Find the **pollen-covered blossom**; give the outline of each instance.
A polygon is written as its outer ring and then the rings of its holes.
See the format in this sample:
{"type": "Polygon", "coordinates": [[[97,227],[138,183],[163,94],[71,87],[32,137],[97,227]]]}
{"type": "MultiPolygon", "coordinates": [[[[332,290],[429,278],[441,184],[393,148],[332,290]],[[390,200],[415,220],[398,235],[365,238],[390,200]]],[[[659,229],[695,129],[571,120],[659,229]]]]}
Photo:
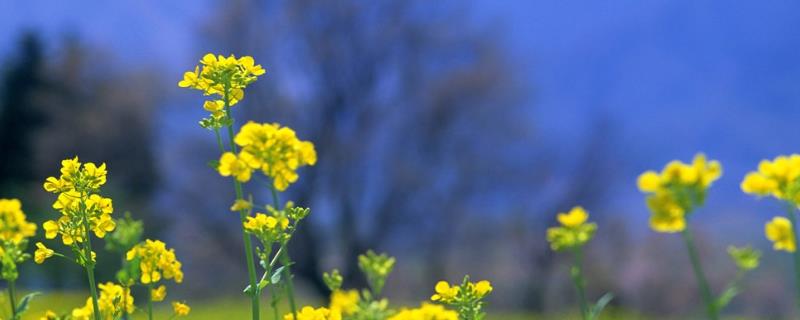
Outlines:
{"type": "Polygon", "coordinates": [[[322,307],[318,308],[314,308],[309,306],[305,306],[300,310],[298,310],[296,319],[292,313],[287,314],[284,316],[284,320],[341,320],[343,315],[337,311],[322,307]]]}
{"type": "Polygon", "coordinates": [[[36,224],[27,221],[26,216],[22,210],[21,202],[17,199],[0,199],[0,241],[6,242],[10,242],[14,244],[18,244],[24,240],[34,235],[37,228],[36,224]]]}
{"type": "Polygon", "coordinates": [[[561,226],[552,227],[547,229],[546,237],[552,249],[557,251],[581,246],[588,242],[593,236],[597,228],[596,223],[587,223],[588,218],[588,214],[582,207],[578,206],[573,208],[567,213],[559,213],[556,217],[561,226]]]}
{"type": "Polygon", "coordinates": [[[177,260],[173,249],[167,249],[165,243],[161,241],[148,239],[144,242],[139,244],[127,252],[126,259],[129,261],[137,261],[141,275],[140,280],[142,284],[156,283],[162,279],[173,279],[177,283],[181,283],[183,279],[183,273],[181,269],[181,263],[177,260]]]}
{"type": "MultiPolygon", "coordinates": [[[[98,304],[100,312],[100,319],[105,320],[112,320],[119,319],[125,313],[132,314],[135,308],[134,303],[134,299],[130,293],[130,289],[110,282],[98,285],[100,291],[98,300],[98,304]]],[[[91,297],[89,297],[84,306],[80,308],[73,309],[72,314],[72,319],[77,320],[88,320],[93,319],[94,312],[91,297]]]]}
{"type": "Polygon", "coordinates": [[[61,236],[63,244],[70,246],[76,243],[83,243],[88,235],[86,230],[88,221],[88,229],[98,237],[103,238],[109,232],[114,231],[115,223],[111,216],[113,212],[112,200],[101,196],[97,193],[100,187],[106,183],[106,177],[107,173],[105,163],[98,166],[93,163],[82,164],[76,156],[75,158],[62,161],[61,175],[59,178],[51,177],[47,178],[44,184],[44,189],[49,192],[58,194],[57,198],[52,207],[61,212],[61,217],[57,220],[46,221],[43,225],[46,238],[51,239],[61,236]]]}
{"type": "Polygon", "coordinates": [[[191,308],[186,304],[181,302],[176,301],[172,302],[172,303],[174,315],[179,317],[186,316],[188,316],[191,310],[191,308]]]}
{"type": "Polygon", "coordinates": [[[741,189],[746,193],[761,196],[772,196],[778,199],[798,203],[800,187],[797,182],[800,175],[800,155],[796,154],[788,156],[778,156],[771,161],[767,160],[763,160],[759,163],[758,170],[748,173],[743,180],[741,184],[741,189]]]}
{"type": "Polygon", "coordinates": [[[311,142],[299,140],[296,135],[295,131],[288,127],[283,127],[278,124],[260,124],[251,121],[244,125],[236,135],[234,141],[242,150],[237,154],[227,152],[222,155],[219,161],[218,172],[224,176],[234,176],[239,182],[245,182],[250,179],[252,171],[260,169],[262,173],[272,179],[274,188],[280,191],[286,190],[290,184],[295,182],[298,178],[296,171],[300,167],[315,164],[317,159],[314,146],[311,142]]]}
{"type": "Polygon", "coordinates": [[[795,238],[793,226],[790,220],[784,217],[775,217],[765,225],[765,234],[768,239],[773,242],[773,248],[776,250],[781,250],[789,252],[794,252],[796,248],[795,238]]]}
{"type": "Polygon", "coordinates": [[[331,293],[329,306],[330,310],[334,310],[339,312],[343,315],[346,316],[354,314],[358,312],[359,308],[358,304],[360,300],[359,294],[357,290],[336,290],[331,293]]]}
{"type": "Polygon", "coordinates": [[[227,99],[228,106],[233,106],[244,98],[244,90],[248,85],[257,80],[258,76],[262,75],[266,72],[261,66],[256,64],[253,58],[249,56],[245,56],[238,58],[232,55],[226,57],[209,53],[203,57],[193,71],[185,72],[183,78],[178,84],[179,86],[199,90],[206,96],[217,96],[217,99],[209,100],[204,103],[204,109],[210,112],[215,119],[223,116],[225,112],[224,107],[227,99]]]}
{"type": "Polygon", "coordinates": [[[458,320],[458,313],[452,310],[449,310],[440,305],[432,304],[423,302],[419,308],[409,309],[402,309],[396,314],[390,317],[388,320],[458,320]]]}
{"type": "Polygon", "coordinates": [[[686,227],[686,216],[704,203],[707,190],[722,174],[722,168],[719,162],[714,160],[708,161],[704,154],[697,154],[691,164],[676,161],[672,161],[665,166],[660,173],[653,171],[647,171],[640,175],[638,181],[638,186],[641,191],[647,194],[647,205],[651,212],[650,223],[651,228],[658,232],[682,232],[686,227]]]}

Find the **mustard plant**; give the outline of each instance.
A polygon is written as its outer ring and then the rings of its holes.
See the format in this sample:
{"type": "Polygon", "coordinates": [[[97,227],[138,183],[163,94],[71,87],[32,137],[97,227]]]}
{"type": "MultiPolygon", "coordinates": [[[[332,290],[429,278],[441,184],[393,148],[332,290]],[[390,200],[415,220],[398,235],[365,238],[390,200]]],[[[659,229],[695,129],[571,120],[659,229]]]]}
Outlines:
{"type": "Polygon", "coordinates": [[[694,211],[704,205],[707,193],[712,184],[722,176],[722,166],[717,160],[708,161],[704,154],[697,154],[691,163],[684,163],[676,160],[668,163],[660,173],[653,171],[646,171],[638,177],[638,188],[647,195],[646,202],[651,213],[650,220],[650,226],[654,231],[664,233],[681,233],[684,240],[695,276],[699,284],[700,293],[706,305],[706,312],[709,319],[714,320],[719,319],[720,312],[739,291],[739,282],[744,273],[753,269],[759,263],[742,263],[747,260],[757,260],[760,254],[750,248],[732,248],[728,250],[739,271],[720,296],[714,297],[704,273],[698,252],[695,246],[687,221],[694,211]]]}
{"type": "MultiPolygon", "coordinates": [[[[7,288],[10,311],[10,319],[17,320],[27,310],[30,300],[39,293],[27,294],[17,304],[15,283],[19,276],[19,270],[18,265],[30,259],[31,255],[27,250],[30,237],[34,236],[37,228],[36,224],[28,222],[20,201],[16,199],[0,199],[0,261],[2,268],[0,275],[7,283],[7,288]]],[[[53,253],[47,250],[37,250],[34,259],[41,262],[53,253]]],[[[42,243],[37,243],[37,247],[43,247],[42,243]]]]}
{"type": "Polygon", "coordinates": [[[221,156],[212,166],[223,176],[232,177],[236,199],[233,207],[239,213],[248,272],[249,283],[244,292],[251,297],[252,320],[260,319],[259,297],[264,287],[271,285],[273,312],[277,313],[279,294],[276,290],[279,285],[285,290],[293,316],[298,316],[294,295],[293,282],[290,269],[291,263],[287,245],[291,233],[289,225],[284,223],[284,218],[293,220],[292,231],[301,218],[291,218],[289,214],[308,213],[307,208],[303,211],[291,210],[287,212],[274,210],[272,217],[265,214],[252,216],[252,200],[245,200],[243,184],[249,182],[254,171],[258,170],[270,180],[270,190],[273,200],[273,208],[283,207],[279,201],[278,192],[284,191],[298,179],[297,168],[316,164],[316,154],[313,143],[299,140],[292,129],[278,124],[261,124],[250,121],[243,125],[236,134],[234,128],[235,124],[231,114],[231,108],[244,98],[244,90],[266,71],[250,57],[218,56],[207,53],[193,71],[186,72],[178,85],[202,91],[205,96],[213,96],[202,105],[211,114],[199,122],[202,127],[213,131],[221,156]],[[256,236],[263,244],[257,251],[262,266],[267,272],[260,282],[256,275],[255,254],[250,234],[256,236]],[[277,239],[267,238],[271,235],[248,230],[247,224],[268,229],[267,233],[278,232],[286,237],[277,239]],[[273,259],[268,258],[276,241],[278,248],[273,259]],[[223,142],[221,131],[224,127],[227,132],[227,143],[223,142]],[[282,215],[274,215],[280,211],[282,215]],[[277,276],[274,271],[280,271],[277,276]]]}
{"type": "Polygon", "coordinates": [[[591,240],[597,229],[597,224],[588,222],[589,215],[583,207],[577,206],[566,213],[561,213],[557,214],[557,218],[559,226],[552,227],[547,229],[547,240],[554,251],[571,251],[573,255],[573,264],[570,270],[570,274],[578,294],[579,306],[582,319],[596,319],[608,303],[614,298],[611,293],[604,294],[590,309],[586,296],[585,289],[586,285],[583,270],[583,246],[591,240]]]}
{"type": "Polygon", "coordinates": [[[777,199],[785,205],[785,216],[776,216],[765,224],[765,235],[773,244],[774,250],[790,252],[793,256],[795,285],[797,291],[795,297],[796,305],[800,309],[800,254],[797,250],[797,234],[796,230],[797,220],[797,208],[800,204],[800,155],[794,154],[788,156],[780,155],[771,160],[763,160],[759,163],[757,171],[748,172],[741,183],[741,188],[744,193],[754,195],[760,198],[768,196],[777,199]]]}

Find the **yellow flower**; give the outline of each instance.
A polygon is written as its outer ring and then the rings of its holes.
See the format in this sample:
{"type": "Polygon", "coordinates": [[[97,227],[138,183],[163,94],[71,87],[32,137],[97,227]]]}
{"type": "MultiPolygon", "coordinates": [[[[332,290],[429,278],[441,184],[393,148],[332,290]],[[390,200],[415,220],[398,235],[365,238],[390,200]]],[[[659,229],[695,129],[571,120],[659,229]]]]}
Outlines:
{"type": "Polygon", "coordinates": [[[423,302],[419,308],[411,309],[402,309],[396,314],[388,318],[388,320],[458,320],[458,312],[446,309],[442,306],[423,302]]]}
{"type": "Polygon", "coordinates": [[[218,172],[223,176],[234,176],[238,181],[243,182],[249,181],[253,170],[245,159],[248,157],[248,153],[242,152],[238,157],[234,154],[230,152],[226,152],[221,157],[219,161],[218,172]]]}
{"type": "Polygon", "coordinates": [[[21,203],[18,199],[0,199],[0,240],[5,241],[10,241],[17,245],[23,240],[33,236],[36,230],[36,224],[27,221],[26,216],[22,210],[21,203]]]}
{"type": "Polygon", "coordinates": [[[139,257],[139,267],[141,274],[140,280],[142,284],[156,283],[162,279],[173,279],[177,283],[181,283],[183,279],[183,273],[181,269],[182,264],[177,259],[173,249],[167,249],[163,241],[146,239],[144,243],[139,244],[127,252],[126,258],[129,262],[139,257]]]}
{"type": "Polygon", "coordinates": [[[781,250],[789,252],[794,252],[796,249],[794,230],[790,220],[784,217],[775,217],[765,225],[765,231],[766,237],[773,242],[773,248],[776,250],[781,250]]]}
{"type": "Polygon", "coordinates": [[[269,243],[284,239],[289,236],[284,232],[288,227],[290,222],[288,218],[273,214],[274,215],[269,215],[262,213],[256,213],[255,216],[248,216],[244,224],[245,231],[250,233],[259,238],[262,242],[269,243]]]}
{"type": "MultiPolygon", "coordinates": [[[[134,310],[134,299],[130,294],[130,289],[110,282],[98,285],[100,290],[98,300],[98,305],[100,313],[100,319],[105,320],[113,320],[117,319],[124,313],[131,314],[134,310]]],[[[88,297],[84,307],[73,309],[72,314],[72,319],[77,320],[89,320],[93,319],[94,311],[91,297],[88,297]]]]}
{"type": "Polygon", "coordinates": [[[58,320],[59,318],[59,316],[54,312],[48,309],[42,317],[40,317],[40,320],[58,320]]]}
{"type": "Polygon", "coordinates": [[[489,293],[492,292],[493,289],[490,282],[485,280],[484,280],[477,282],[474,287],[474,290],[477,296],[481,297],[485,296],[489,293]]]}
{"type": "Polygon", "coordinates": [[[290,313],[284,316],[284,320],[341,320],[342,318],[341,313],[335,310],[330,310],[326,308],[322,307],[316,309],[310,306],[306,306],[297,312],[297,318],[295,319],[294,315],[290,313]]]}
{"type": "Polygon", "coordinates": [[[559,223],[566,227],[576,227],[584,223],[588,218],[588,214],[581,206],[576,206],[567,213],[560,213],[556,216],[559,223]]]}
{"type": "Polygon", "coordinates": [[[176,301],[172,301],[173,310],[176,316],[186,316],[190,313],[191,309],[187,304],[176,301]]]}
{"type": "Polygon", "coordinates": [[[299,140],[292,129],[275,124],[260,124],[253,122],[247,122],[234,137],[234,142],[243,149],[242,153],[248,154],[248,158],[244,160],[252,168],[260,168],[263,174],[273,179],[273,187],[279,191],[285,191],[290,184],[296,182],[298,177],[296,170],[302,166],[315,165],[317,158],[314,146],[311,142],[299,140]]]}
{"type": "Polygon", "coordinates": [[[690,164],[677,161],[671,161],[664,167],[660,173],[653,171],[647,171],[640,175],[637,183],[640,191],[647,194],[646,202],[651,213],[650,226],[654,231],[670,233],[683,231],[686,227],[686,217],[697,207],[703,204],[707,190],[722,174],[722,168],[719,162],[714,160],[709,161],[702,153],[696,155],[690,164]]]}
{"type": "Polygon", "coordinates": [[[595,223],[586,223],[588,218],[588,214],[582,207],[578,206],[570,210],[569,213],[558,213],[557,218],[561,226],[552,227],[547,229],[546,237],[552,249],[558,251],[563,249],[581,246],[588,242],[592,238],[597,227],[595,223]]]}
{"type": "Polygon", "coordinates": [[[329,310],[338,310],[343,315],[351,315],[357,312],[359,309],[358,305],[360,298],[357,290],[336,290],[331,293],[329,310]]]}
{"type": "Polygon", "coordinates": [[[159,286],[159,287],[151,289],[150,293],[151,295],[151,300],[155,302],[159,302],[164,300],[166,296],[167,293],[166,286],[164,285],[159,286]]]}
{"type": "Polygon", "coordinates": [[[231,207],[230,210],[236,212],[244,210],[248,210],[252,209],[253,205],[251,202],[243,199],[237,199],[231,207]]]}
{"type": "Polygon", "coordinates": [[[459,292],[459,286],[451,286],[448,282],[444,281],[439,281],[435,286],[435,294],[432,295],[431,298],[432,301],[440,301],[445,303],[449,303],[454,301],[459,292]]]}
{"type": "Polygon", "coordinates": [[[266,72],[261,66],[256,64],[253,58],[248,55],[237,59],[233,55],[226,57],[221,55],[217,56],[208,53],[200,61],[200,65],[196,66],[193,71],[185,72],[181,81],[179,81],[178,86],[202,91],[204,95],[213,95],[223,100],[213,100],[204,104],[204,108],[212,113],[213,117],[218,118],[222,116],[225,105],[232,106],[244,98],[244,89],[266,72]]]}
{"type": "Polygon", "coordinates": [[[796,154],[788,156],[778,156],[771,161],[767,160],[762,160],[759,165],[757,171],[750,172],[746,175],[741,184],[741,188],[743,192],[759,196],[766,196],[770,195],[778,199],[791,202],[797,205],[800,201],[800,183],[797,182],[800,177],[800,155],[796,154]]]}
{"type": "Polygon", "coordinates": [[[47,259],[53,256],[54,254],[54,250],[48,248],[43,244],[41,242],[37,242],[36,245],[37,248],[34,254],[34,259],[35,263],[40,264],[41,264],[47,259]]]}

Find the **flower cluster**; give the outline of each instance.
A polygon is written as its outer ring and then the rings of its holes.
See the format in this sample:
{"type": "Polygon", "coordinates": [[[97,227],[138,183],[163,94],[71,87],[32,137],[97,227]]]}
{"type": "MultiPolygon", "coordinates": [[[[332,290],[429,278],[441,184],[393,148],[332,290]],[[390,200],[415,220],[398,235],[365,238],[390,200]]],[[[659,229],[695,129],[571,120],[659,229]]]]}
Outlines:
{"type": "Polygon", "coordinates": [[[316,308],[306,306],[297,312],[297,318],[291,313],[285,315],[283,320],[341,320],[342,318],[340,313],[336,312],[324,307],[316,308]]]}
{"type": "Polygon", "coordinates": [[[51,177],[47,178],[44,184],[44,189],[49,192],[58,194],[57,200],[53,203],[53,208],[61,212],[61,216],[57,221],[49,220],[43,224],[46,238],[53,239],[60,235],[64,245],[71,246],[75,243],[83,243],[89,235],[89,229],[99,238],[103,238],[107,233],[113,231],[115,227],[115,223],[111,217],[113,211],[112,200],[101,196],[97,193],[100,187],[106,183],[106,177],[107,173],[105,163],[98,166],[93,163],[82,164],[76,156],[75,158],[62,161],[61,175],[59,178],[51,177]]]}
{"type": "Polygon", "coordinates": [[[36,224],[28,222],[26,216],[22,210],[21,202],[17,199],[0,199],[0,262],[2,265],[2,278],[9,281],[15,281],[18,277],[18,273],[17,264],[21,263],[30,258],[30,254],[25,252],[28,245],[28,239],[34,235],[36,230],[36,224]]]}
{"type": "Polygon", "coordinates": [[[21,203],[18,199],[0,199],[0,240],[4,243],[9,242],[13,244],[19,244],[24,240],[34,235],[37,228],[36,224],[27,221],[26,216],[22,210],[21,203]]]}
{"type": "Polygon", "coordinates": [[[199,90],[206,96],[217,96],[218,99],[209,100],[204,103],[204,109],[211,113],[212,118],[217,119],[222,118],[226,112],[225,107],[233,106],[243,99],[244,95],[243,89],[256,80],[258,76],[262,75],[266,72],[260,65],[256,65],[254,59],[248,55],[238,58],[232,55],[227,57],[220,55],[216,56],[208,53],[200,61],[200,65],[196,66],[194,71],[185,72],[184,77],[178,84],[179,86],[199,90]]]}
{"type": "Polygon", "coordinates": [[[463,319],[481,319],[485,316],[482,311],[483,305],[483,300],[493,289],[490,282],[485,280],[475,283],[470,281],[467,275],[460,285],[452,285],[445,281],[438,282],[435,287],[435,294],[431,295],[431,300],[435,302],[439,302],[455,308],[463,319]]]}
{"type": "MultiPolygon", "coordinates": [[[[111,282],[103,284],[99,284],[100,293],[98,302],[100,313],[100,319],[105,320],[113,320],[118,319],[124,314],[132,314],[134,310],[134,299],[131,295],[129,289],[111,282]]],[[[77,320],[89,320],[93,318],[94,314],[91,298],[87,298],[86,304],[82,308],[77,308],[72,311],[72,319],[77,320]]]]}
{"type": "Polygon", "coordinates": [[[773,248],[776,250],[781,250],[789,252],[795,252],[796,248],[795,235],[793,226],[790,220],[784,217],[779,216],[766,223],[765,230],[766,237],[773,242],[773,248]]]}
{"type": "Polygon", "coordinates": [[[173,279],[177,283],[183,282],[183,273],[181,269],[181,264],[177,259],[173,249],[167,249],[165,243],[159,240],[152,240],[148,239],[144,242],[139,244],[127,252],[126,259],[129,261],[136,261],[139,266],[141,283],[146,285],[156,283],[162,279],[173,279]]]}
{"type": "Polygon", "coordinates": [[[578,206],[573,208],[567,213],[559,213],[556,217],[561,226],[552,227],[547,229],[547,240],[553,250],[559,251],[563,249],[568,249],[582,246],[592,238],[597,228],[596,223],[587,223],[588,217],[588,213],[582,207],[578,206]]]}
{"type": "Polygon", "coordinates": [[[285,191],[290,184],[295,182],[298,177],[296,170],[300,167],[315,164],[317,159],[314,146],[311,142],[298,140],[295,131],[288,127],[283,127],[278,124],[260,124],[253,122],[247,122],[234,137],[234,143],[243,149],[237,154],[227,152],[223,154],[219,160],[218,172],[223,176],[232,176],[240,182],[246,182],[250,180],[253,170],[261,169],[262,173],[272,179],[274,188],[279,191],[285,191]]]}
{"type": "Polygon", "coordinates": [[[429,303],[422,303],[419,308],[409,309],[403,309],[401,310],[393,316],[388,319],[390,320],[458,320],[458,313],[454,311],[446,309],[443,306],[429,303]]]}
{"type": "Polygon", "coordinates": [[[696,208],[704,203],[707,190],[715,180],[719,179],[722,173],[722,168],[719,162],[713,160],[709,162],[703,154],[697,154],[690,165],[679,161],[673,161],[667,164],[660,173],[653,171],[648,171],[639,176],[638,186],[641,191],[648,194],[647,205],[651,212],[650,223],[651,228],[656,231],[670,233],[683,231],[686,227],[686,217],[696,208]]]}
{"type": "Polygon", "coordinates": [[[800,155],[794,154],[789,156],[779,156],[773,159],[773,161],[763,160],[759,163],[758,170],[748,173],[743,180],[741,184],[741,189],[746,193],[761,196],[772,196],[778,199],[798,203],[798,177],[800,177],[800,155]]]}
{"type": "Polygon", "coordinates": [[[330,298],[330,302],[329,309],[335,312],[338,312],[345,316],[353,315],[359,311],[359,306],[360,298],[359,294],[357,290],[334,290],[331,294],[330,298]]]}
{"type": "Polygon", "coordinates": [[[186,304],[181,302],[175,301],[172,304],[174,315],[180,317],[184,316],[188,316],[191,310],[191,308],[186,304]]]}

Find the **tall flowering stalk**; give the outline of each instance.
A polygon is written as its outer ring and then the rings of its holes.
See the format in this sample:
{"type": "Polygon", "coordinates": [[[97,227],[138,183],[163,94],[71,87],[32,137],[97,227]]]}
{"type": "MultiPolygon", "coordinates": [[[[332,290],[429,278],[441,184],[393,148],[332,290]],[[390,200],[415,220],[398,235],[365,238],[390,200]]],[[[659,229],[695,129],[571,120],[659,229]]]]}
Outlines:
{"type": "Polygon", "coordinates": [[[661,172],[649,171],[645,172],[638,177],[638,188],[647,195],[646,201],[651,214],[649,222],[652,229],[657,232],[666,233],[681,233],[685,243],[693,270],[699,284],[700,293],[706,305],[707,318],[714,320],[719,319],[720,312],[739,291],[739,282],[742,275],[757,266],[760,253],[750,248],[730,248],[729,253],[740,271],[718,298],[714,296],[705,275],[694,241],[692,234],[689,229],[687,221],[694,211],[704,204],[708,190],[714,181],[718,180],[722,174],[722,165],[717,161],[713,160],[709,161],[703,154],[697,154],[691,163],[684,163],[676,160],[668,163],[661,172]],[[754,258],[755,264],[751,263],[754,258]]]}
{"type": "MultiPolygon", "coordinates": [[[[246,56],[237,58],[232,55],[228,57],[206,54],[194,70],[186,73],[178,85],[202,91],[204,95],[215,97],[204,103],[204,109],[210,112],[209,116],[200,121],[200,125],[214,132],[221,155],[215,167],[222,176],[232,176],[236,198],[233,210],[239,212],[247,261],[249,285],[245,291],[252,297],[252,319],[259,319],[259,296],[266,283],[263,276],[260,282],[256,276],[254,250],[249,234],[259,235],[247,229],[247,224],[252,222],[252,203],[244,198],[243,185],[250,180],[254,171],[259,170],[271,180],[270,190],[273,198],[273,208],[281,208],[278,198],[278,192],[286,190],[290,184],[296,182],[298,178],[296,170],[303,166],[316,164],[316,154],[312,143],[299,140],[292,129],[275,124],[260,124],[248,121],[236,134],[234,128],[234,121],[231,115],[231,108],[244,98],[244,89],[266,72],[260,65],[256,65],[252,57],[246,56]],[[224,143],[220,131],[223,127],[227,130],[228,142],[224,143]]],[[[283,266],[274,269],[281,272],[293,316],[297,314],[290,269],[291,261],[288,254],[287,244],[290,236],[277,239],[278,249],[273,259],[268,258],[276,239],[260,239],[265,248],[259,249],[259,256],[269,278],[280,279],[270,273],[279,261],[283,266]]],[[[273,215],[273,219],[285,218],[285,216],[273,215]]],[[[273,291],[273,302],[276,296],[273,291]]],[[[271,284],[276,289],[276,283],[271,284]]]]}
{"type": "MultiPolygon", "coordinates": [[[[84,267],[86,271],[91,293],[92,314],[95,320],[101,320],[101,310],[98,300],[97,288],[94,275],[95,261],[95,253],[92,249],[92,234],[99,238],[104,238],[107,234],[115,229],[115,223],[111,216],[113,212],[112,200],[99,195],[100,189],[106,182],[107,173],[105,164],[98,165],[90,162],[83,164],[76,158],[63,160],[60,177],[48,177],[43,185],[45,190],[58,195],[52,207],[60,212],[61,216],[56,220],[48,220],[42,225],[47,239],[52,239],[60,237],[63,244],[71,249],[74,257],[70,258],[62,254],[53,251],[41,245],[37,252],[46,252],[48,256],[55,255],[66,258],[84,267]]],[[[45,261],[37,259],[37,264],[45,261]]]]}
{"type": "Polygon", "coordinates": [[[574,257],[573,261],[573,265],[570,271],[572,279],[578,294],[581,317],[585,320],[597,318],[602,310],[613,297],[609,292],[599,299],[597,303],[590,307],[587,301],[585,290],[585,279],[583,271],[583,246],[591,240],[597,228],[595,223],[587,222],[589,217],[588,213],[582,207],[578,206],[573,208],[568,213],[560,213],[556,216],[560,226],[551,227],[547,231],[547,240],[554,251],[571,251],[574,257]]]}
{"type": "Polygon", "coordinates": [[[779,156],[771,160],[763,160],[759,163],[758,170],[750,172],[745,176],[741,184],[742,192],[760,197],[770,196],[784,203],[786,208],[785,216],[777,216],[765,224],[765,235],[772,242],[774,250],[792,252],[794,262],[795,284],[797,292],[795,298],[797,306],[800,309],[800,252],[796,251],[797,243],[797,209],[800,204],[800,155],[794,154],[788,156],[779,156]]]}
{"type": "MultiPolygon", "coordinates": [[[[17,301],[15,283],[19,273],[17,265],[29,259],[32,255],[26,252],[27,250],[29,238],[34,236],[37,228],[36,224],[28,222],[25,214],[22,210],[21,202],[17,199],[0,199],[0,257],[2,265],[2,269],[0,274],[7,283],[8,298],[10,309],[11,319],[15,320],[19,319],[21,313],[26,310],[29,301],[34,295],[26,295],[18,305],[17,301]]],[[[43,260],[48,253],[37,250],[35,260],[38,261],[43,260]]],[[[37,243],[37,247],[42,246],[41,243],[37,243]]]]}

